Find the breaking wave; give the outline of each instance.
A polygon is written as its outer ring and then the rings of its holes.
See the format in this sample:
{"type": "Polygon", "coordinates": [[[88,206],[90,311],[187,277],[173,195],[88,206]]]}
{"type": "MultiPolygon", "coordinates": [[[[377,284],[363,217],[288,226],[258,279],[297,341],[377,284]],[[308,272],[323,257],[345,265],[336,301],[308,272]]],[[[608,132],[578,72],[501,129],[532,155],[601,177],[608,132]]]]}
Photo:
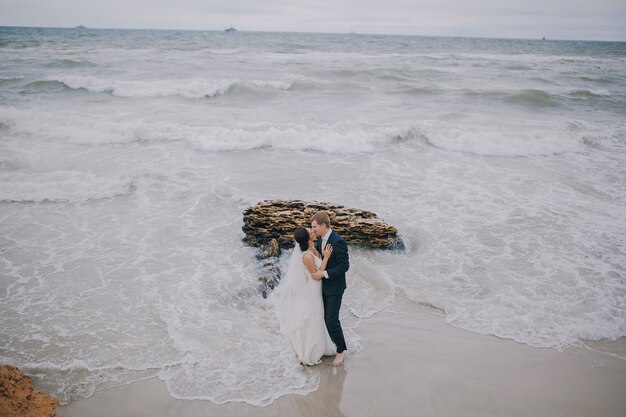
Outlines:
{"type": "Polygon", "coordinates": [[[90,76],[65,76],[48,81],[58,81],[72,89],[83,89],[95,93],[109,93],[117,97],[131,98],[136,97],[158,97],[179,96],[192,99],[209,98],[224,95],[238,88],[249,88],[267,90],[289,90],[294,82],[290,81],[252,80],[241,81],[237,80],[176,79],[164,80],[125,80],[103,79],[90,76]]]}
{"type": "Polygon", "coordinates": [[[506,156],[513,157],[551,155],[579,150],[583,145],[583,136],[581,132],[572,130],[570,125],[551,125],[544,123],[529,123],[525,125],[513,126],[487,126],[464,124],[455,125],[432,122],[423,125],[421,136],[427,144],[444,150],[490,156],[506,156]]]}

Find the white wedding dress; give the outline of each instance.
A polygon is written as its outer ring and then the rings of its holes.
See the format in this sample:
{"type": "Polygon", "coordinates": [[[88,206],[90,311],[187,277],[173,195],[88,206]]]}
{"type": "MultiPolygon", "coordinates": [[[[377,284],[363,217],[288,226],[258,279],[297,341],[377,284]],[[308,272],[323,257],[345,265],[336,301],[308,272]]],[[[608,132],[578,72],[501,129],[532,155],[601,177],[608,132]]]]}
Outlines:
{"type": "Polygon", "coordinates": [[[317,267],[321,266],[322,260],[314,255],[309,251],[304,252],[296,245],[292,254],[287,272],[283,277],[277,287],[272,294],[280,324],[281,331],[289,340],[293,349],[301,362],[307,365],[314,365],[320,363],[322,355],[336,355],[336,347],[330,338],[324,322],[324,312],[321,281],[317,281],[312,278],[302,260],[305,252],[313,255],[317,267]]]}

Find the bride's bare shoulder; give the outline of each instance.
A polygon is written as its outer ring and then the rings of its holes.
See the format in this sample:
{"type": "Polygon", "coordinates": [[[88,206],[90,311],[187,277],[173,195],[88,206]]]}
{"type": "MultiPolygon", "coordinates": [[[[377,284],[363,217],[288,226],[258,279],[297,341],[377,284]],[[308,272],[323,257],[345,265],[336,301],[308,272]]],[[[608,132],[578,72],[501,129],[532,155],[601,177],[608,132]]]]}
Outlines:
{"type": "Polygon", "coordinates": [[[316,269],[314,257],[311,253],[307,251],[307,252],[303,253],[302,257],[302,261],[303,263],[309,271],[309,272],[313,273],[316,269]]]}

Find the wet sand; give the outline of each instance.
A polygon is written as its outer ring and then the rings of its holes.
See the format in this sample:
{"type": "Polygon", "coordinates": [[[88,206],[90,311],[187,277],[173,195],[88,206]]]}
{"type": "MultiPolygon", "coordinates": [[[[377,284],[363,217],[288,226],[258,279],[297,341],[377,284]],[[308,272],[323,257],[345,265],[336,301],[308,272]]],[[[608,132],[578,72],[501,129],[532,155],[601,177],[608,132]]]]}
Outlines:
{"type": "Polygon", "coordinates": [[[563,352],[552,349],[535,348],[508,340],[468,332],[448,325],[441,315],[399,301],[387,310],[361,322],[356,332],[361,336],[362,351],[348,356],[344,366],[337,368],[330,366],[331,357],[316,367],[320,373],[320,388],[308,395],[285,395],[266,407],[258,407],[240,403],[216,404],[206,401],[177,400],[170,397],[163,382],[155,378],[95,393],[91,398],[74,402],[57,410],[57,417],[117,417],[282,416],[381,416],[434,416],[579,417],[622,417],[626,415],[626,359],[626,340],[591,344],[591,348],[570,348],[563,352]]]}

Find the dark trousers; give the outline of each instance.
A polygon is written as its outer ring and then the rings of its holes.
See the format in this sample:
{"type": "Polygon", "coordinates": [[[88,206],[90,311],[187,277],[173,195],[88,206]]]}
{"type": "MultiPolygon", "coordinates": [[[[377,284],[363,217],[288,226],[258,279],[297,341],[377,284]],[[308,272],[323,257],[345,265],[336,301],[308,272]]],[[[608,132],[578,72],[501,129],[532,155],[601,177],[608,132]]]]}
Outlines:
{"type": "Polygon", "coordinates": [[[339,318],[339,312],[341,305],[343,293],[339,295],[323,295],[324,311],[324,317],[326,326],[331,339],[335,344],[337,348],[337,352],[340,353],[346,350],[346,346],[344,337],[339,318]]]}

